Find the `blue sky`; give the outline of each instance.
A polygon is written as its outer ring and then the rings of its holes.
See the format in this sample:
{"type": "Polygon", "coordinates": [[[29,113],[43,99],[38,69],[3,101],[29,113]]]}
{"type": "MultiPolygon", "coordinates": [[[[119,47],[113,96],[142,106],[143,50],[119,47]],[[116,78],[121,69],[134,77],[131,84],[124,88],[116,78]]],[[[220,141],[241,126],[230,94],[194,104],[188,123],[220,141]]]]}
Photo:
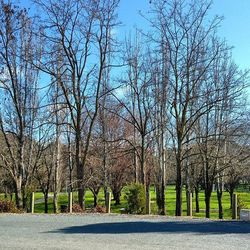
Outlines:
{"type": "Polygon", "coordinates": [[[220,29],[220,33],[223,38],[224,36],[230,45],[234,46],[233,56],[237,64],[244,68],[250,68],[250,0],[214,0],[213,12],[224,16],[224,20],[220,29]]]}
{"type": "MultiPolygon", "coordinates": [[[[218,14],[216,15],[224,16],[224,19],[219,30],[219,34],[221,37],[226,39],[229,45],[234,47],[233,54],[234,59],[237,64],[243,69],[250,68],[250,0],[214,0],[214,3],[210,12],[212,16],[218,14]]],[[[148,8],[149,4],[149,0],[121,0],[119,12],[120,21],[124,24],[122,29],[125,33],[131,31],[136,26],[140,28],[146,28],[146,23],[143,19],[138,13],[140,10],[146,12],[148,8]]]]}
{"type": "MultiPolygon", "coordinates": [[[[213,0],[214,3],[210,12],[211,15],[217,15],[224,16],[224,21],[223,21],[219,30],[219,35],[227,40],[229,45],[234,47],[233,54],[234,59],[237,64],[243,69],[248,68],[250,69],[250,0],[213,0]]],[[[123,35],[128,34],[136,26],[140,28],[146,28],[147,23],[145,21],[139,14],[140,10],[145,13],[149,7],[149,0],[120,0],[119,19],[122,23],[122,27],[119,33],[123,35]]],[[[22,5],[29,6],[31,2],[30,0],[20,0],[22,5]]]]}

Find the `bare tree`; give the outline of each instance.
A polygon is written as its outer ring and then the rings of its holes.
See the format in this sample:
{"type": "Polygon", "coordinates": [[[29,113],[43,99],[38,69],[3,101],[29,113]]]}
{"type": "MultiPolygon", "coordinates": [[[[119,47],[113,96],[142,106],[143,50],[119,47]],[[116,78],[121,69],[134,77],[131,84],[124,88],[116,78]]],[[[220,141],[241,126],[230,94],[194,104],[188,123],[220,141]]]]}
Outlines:
{"type": "Polygon", "coordinates": [[[1,99],[0,122],[0,129],[3,134],[6,148],[6,154],[1,154],[4,166],[9,173],[14,183],[15,189],[16,204],[18,208],[26,208],[27,195],[26,188],[29,183],[33,170],[36,159],[35,148],[34,144],[36,120],[38,104],[37,84],[38,80],[38,71],[33,65],[39,58],[35,57],[39,54],[36,48],[37,40],[33,33],[33,24],[26,11],[14,6],[11,2],[7,3],[1,0],[0,5],[1,32],[0,33],[0,56],[2,63],[2,67],[0,83],[1,99]]]}
{"type": "Polygon", "coordinates": [[[228,49],[223,50],[225,51],[220,52],[219,57],[212,63],[212,67],[206,82],[204,100],[212,107],[201,117],[197,123],[197,127],[199,132],[197,135],[197,141],[201,155],[203,167],[203,178],[205,193],[206,213],[206,217],[210,217],[210,201],[213,185],[216,181],[218,202],[219,208],[219,218],[223,217],[222,203],[223,181],[224,170],[229,167],[229,163],[232,159],[228,154],[229,146],[236,137],[234,138],[239,132],[242,117],[242,91],[246,85],[247,72],[241,72],[233,62],[232,62],[230,53],[228,53],[228,49]]]}
{"type": "Polygon", "coordinates": [[[157,159],[156,170],[155,172],[156,176],[156,183],[155,183],[157,195],[157,203],[159,212],[157,213],[164,215],[166,212],[165,187],[166,189],[166,168],[167,162],[166,158],[167,148],[167,143],[169,140],[169,133],[167,133],[167,110],[169,109],[168,94],[169,89],[168,86],[168,81],[169,67],[168,62],[166,58],[167,54],[166,49],[162,42],[162,45],[160,49],[158,47],[155,51],[156,56],[151,60],[155,62],[152,66],[152,72],[154,88],[154,95],[155,109],[153,119],[153,123],[155,128],[154,132],[155,150],[155,155],[157,159]]]}
{"type": "Polygon", "coordinates": [[[51,70],[51,56],[54,52],[49,49],[55,44],[60,47],[64,61],[58,81],[62,90],[69,113],[71,119],[70,123],[74,132],[75,142],[75,163],[77,171],[78,191],[78,202],[84,209],[84,196],[85,192],[84,175],[84,169],[92,131],[94,123],[98,113],[101,85],[105,68],[110,67],[107,63],[107,56],[112,45],[111,31],[116,24],[116,10],[119,0],[93,0],[83,1],[77,0],[65,1],[49,1],[37,0],[36,3],[41,7],[45,14],[44,24],[41,29],[43,30],[43,35],[47,43],[47,59],[41,67],[43,71],[53,75],[58,78],[51,70]],[[83,136],[83,128],[87,130],[84,138],[83,136]]]}
{"type": "Polygon", "coordinates": [[[221,19],[216,17],[211,21],[207,23],[207,13],[212,3],[205,1],[190,1],[184,0],[182,1],[152,1],[154,18],[150,21],[155,31],[154,39],[165,47],[166,55],[166,59],[169,65],[169,71],[168,83],[171,89],[171,93],[168,99],[172,107],[169,111],[169,131],[172,135],[172,144],[174,145],[176,156],[176,216],[182,215],[182,193],[183,179],[182,172],[184,168],[188,172],[188,143],[192,138],[192,129],[197,119],[209,109],[208,105],[202,101],[202,96],[200,96],[198,91],[209,69],[211,64],[216,58],[221,48],[219,43],[215,41],[214,34],[221,19]],[[192,107],[194,103],[200,97],[199,104],[194,111],[192,107]],[[218,46],[212,46],[214,42],[218,46]]]}
{"type": "MultiPolygon", "coordinates": [[[[136,132],[133,137],[127,139],[136,152],[137,157],[139,164],[138,178],[140,183],[145,184],[147,205],[149,202],[149,178],[147,178],[149,167],[146,166],[147,160],[147,156],[152,139],[151,135],[154,129],[154,127],[151,121],[152,115],[154,111],[154,102],[152,97],[152,80],[150,68],[151,63],[150,56],[147,56],[148,50],[142,47],[138,39],[136,44],[132,44],[129,40],[126,45],[125,60],[125,64],[127,64],[127,74],[121,81],[123,83],[123,93],[114,93],[112,94],[114,98],[122,108],[121,112],[116,113],[118,117],[120,117],[134,128],[136,132]]],[[[113,112],[115,111],[109,110],[113,112]]]]}

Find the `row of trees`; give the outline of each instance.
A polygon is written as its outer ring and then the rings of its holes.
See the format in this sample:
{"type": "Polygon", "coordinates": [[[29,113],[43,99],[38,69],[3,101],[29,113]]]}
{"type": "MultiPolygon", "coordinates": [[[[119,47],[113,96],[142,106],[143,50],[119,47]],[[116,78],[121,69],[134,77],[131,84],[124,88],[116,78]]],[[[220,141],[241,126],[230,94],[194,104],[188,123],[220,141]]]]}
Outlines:
{"type": "Polygon", "coordinates": [[[219,217],[223,218],[222,197],[224,184],[226,182],[231,195],[239,181],[248,178],[249,166],[249,125],[246,90],[248,86],[248,71],[242,72],[233,61],[230,47],[218,36],[217,31],[221,21],[220,17],[209,18],[210,2],[189,0],[151,1],[150,13],[143,17],[150,27],[148,31],[136,30],[133,35],[123,40],[117,37],[115,30],[119,28],[117,13],[120,0],[65,0],[59,1],[35,0],[34,2],[43,15],[33,17],[25,10],[11,2],[1,0],[0,13],[0,54],[2,65],[0,80],[0,124],[1,134],[0,169],[4,187],[14,191],[17,207],[27,208],[28,191],[38,188],[44,193],[46,213],[48,209],[48,199],[49,191],[53,191],[54,211],[57,212],[57,195],[63,187],[78,191],[78,203],[84,210],[86,187],[91,190],[95,198],[95,206],[98,202],[97,197],[100,190],[104,188],[104,196],[110,187],[115,200],[119,204],[121,190],[127,183],[138,182],[145,186],[147,205],[150,199],[150,185],[155,185],[157,194],[157,203],[160,214],[166,214],[165,190],[167,182],[176,183],[176,216],[182,216],[182,192],[184,185],[188,194],[195,191],[197,203],[196,210],[199,210],[199,191],[204,189],[206,206],[206,217],[210,217],[210,201],[213,185],[216,184],[219,209],[219,217]]]}

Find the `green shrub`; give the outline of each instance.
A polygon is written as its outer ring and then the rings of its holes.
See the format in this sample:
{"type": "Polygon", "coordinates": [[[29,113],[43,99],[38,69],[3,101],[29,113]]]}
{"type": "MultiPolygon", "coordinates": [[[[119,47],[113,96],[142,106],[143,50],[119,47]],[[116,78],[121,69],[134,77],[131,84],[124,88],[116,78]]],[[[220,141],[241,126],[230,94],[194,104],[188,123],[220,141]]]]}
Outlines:
{"type": "Polygon", "coordinates": [[[5,200],[4,201],[0,201],[0,213],[18,213],[20,212],[17,208],[14,202],[5,200]]]}
{"type": "Polygon", "coordinates": [[[240,195],[238,195],[237,198],[237,215],[239,216],[241,208],[242,209],[246,209],[247,207],[246,203],[243,201],[240,195]]]}
{"type": "Polygon", "coordinates": [[[133,214],[144,214],[145,212],[146,203],[145,194],[145,189],[143,185],[141,184],[133,184],[129,186],[128,185],[125,195],[125,199],[127,202],[127,207],[126,209],[128,213],[133,214]]]}

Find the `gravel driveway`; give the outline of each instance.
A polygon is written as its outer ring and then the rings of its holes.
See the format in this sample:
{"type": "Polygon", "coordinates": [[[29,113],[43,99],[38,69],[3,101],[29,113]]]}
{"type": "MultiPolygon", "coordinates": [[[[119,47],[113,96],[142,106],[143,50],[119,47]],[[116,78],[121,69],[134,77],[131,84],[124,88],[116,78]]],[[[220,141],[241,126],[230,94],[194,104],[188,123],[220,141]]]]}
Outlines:
{"type": "Polygon", "coordinates": [[[16,215],[0,214],[0,249],[23,249],[27,250],[32,249],[77,249],[86,250],[91,249],[95,250],[146,249],[201,249],[228,249],[250,249],[250,223],[244,222],[214,221],[195,219],[181,219],[153,216],[148,216],[104,215],[94,215],[90,214],[80,215],[16,215]]]}

